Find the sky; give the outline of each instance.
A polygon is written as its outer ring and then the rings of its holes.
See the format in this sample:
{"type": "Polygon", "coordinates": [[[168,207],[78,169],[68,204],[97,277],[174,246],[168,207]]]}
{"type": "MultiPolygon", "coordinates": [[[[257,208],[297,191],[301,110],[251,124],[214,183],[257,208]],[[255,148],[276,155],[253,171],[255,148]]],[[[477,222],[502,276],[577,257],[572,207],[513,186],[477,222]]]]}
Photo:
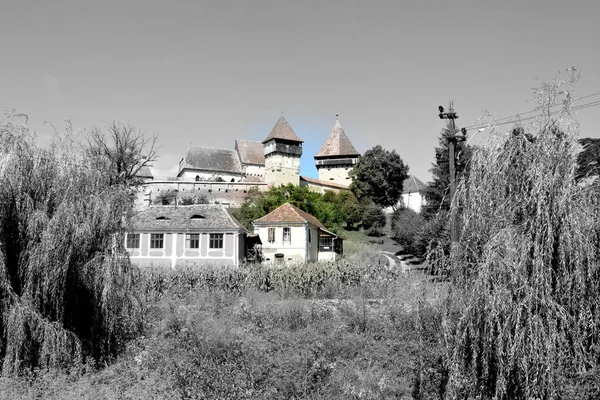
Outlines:
{"type": "MultiPolygon", "coordinates": [[[[148,135],[158,134],[159,158],[155,163],[155,174],[175,176],[178,163],[191,144],[232,149],[236,138],[263,141],[282,112],[304,143],[301,175],[317,177],[313,158],[333,126],[337,115],[346,133],[360,153],[378,145],[397,151],[415,176],[427,183],[443,123],[438,117],[437,107],[454,101],[458,127],[473,125],[486,110],[500,118],[535,109],[531,89],[541,80],[552,80],[560,71],[574,65],[581,74],[575,95],[584,96],[600,93],[600,2],[596,0],[558,1],[554,0],[502,1],[468,0],[442,1],[213,0],[117,0],[90,1],[78,0],[0,0],[0,109],[26,113],[40,143],[48,142],[53,130],[50,123],[61,128],[68,118],[81,135],[90,127],[106,127],[113,119],[134,125],[148,135]]],[[[600,137],[595,118],[600,106],[580,110],[581,137],[600,137]]],[[[488,131],[482,131],[472,142],[486,142],[488,131]]],[[[598,94],[580,102],[600,100],[598,94]]]]}

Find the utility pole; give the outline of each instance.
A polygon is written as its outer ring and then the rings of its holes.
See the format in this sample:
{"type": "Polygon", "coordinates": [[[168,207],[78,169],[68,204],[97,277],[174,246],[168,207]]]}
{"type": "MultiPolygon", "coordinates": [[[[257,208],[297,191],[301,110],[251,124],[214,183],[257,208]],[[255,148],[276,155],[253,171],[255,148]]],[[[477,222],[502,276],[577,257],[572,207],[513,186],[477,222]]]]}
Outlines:
{"type": "MultiPolygon", "coordinates": [[[[456,189],[456,181],[455,177],[456,173],[455,168],[455,146],[457,142],[466,140],[466,131],[463,127],[462,136],[457,135],[458,132],[456,128],[455,121],[458,117],[458,115],[454,110],[452,100],[449,104],[449,108],[448,112],[444,112],[444,108],[441,106],[438,107],[439,111],[439,119],[448,119],[447,131],[444,136],[448,142],[449,156],[450,194],[449,192],[450,203],[451,205],[453,201],[456,189]]],[[[451,224],[450,229],[451,239],[451,243],[456,243],[458,239],[458,226],[457,215],[455,212],[451,217],[451,224]]]]}

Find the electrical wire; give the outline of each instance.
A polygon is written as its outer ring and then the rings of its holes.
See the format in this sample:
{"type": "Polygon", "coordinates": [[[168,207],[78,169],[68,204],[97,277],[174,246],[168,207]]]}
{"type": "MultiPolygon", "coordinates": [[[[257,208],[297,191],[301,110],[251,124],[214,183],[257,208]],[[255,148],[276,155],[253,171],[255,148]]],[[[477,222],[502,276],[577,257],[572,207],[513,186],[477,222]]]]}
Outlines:
{"type": "MultiPolygon", "coordinates": [[[[540,110],[538,109],[524,113],[498,119],[493,121],[488,124],[475,124],[464,128],[468,130],[472,130],[484,128],[492,126],[499,126],[527,121],[534,119],[538,117],[538,115],[528,116],[530,117],[521,118],[522,115],[531,114],[531,113],[540,112],[540,110]],[[506,120],[511,118],[511,120],[506,120]]],[[[600,105],[600,100],[596,100],[591,102],[572,107],[572,111],[577,111],[593,107],[600,105]]],[[[579,99],[589,98],[593,96],[600,95],[600,92],[594,94],[578,98],[579,99]]],[[[556,110],[549,113],[548,115],[551,116],[559,114],[561,110],[556,110]]],[[[550,108],[555,107],[561,105],[555,105],[550,108]]]]}
{"type": "MultiPolygon", "coordinates": [[[[523,116],[528,114],[535,113],[540,111],[538,107],[536,109],[521,113],[501,118],[496,119],[493,121],[498,122],[523,116]]],[[[592,94],[575,98],[574,101],[577,101],[596,96],[600,95],[600,91],[592,94]]],[[[557,107],[561,106],[559,105],[561,104],[555,104],[557,105],[550,106],[550,108],[557,107]]],[[[466,129],[469,129],[474,126],[478,126],[475,124],[470,127],[471,126],[467,126],[466,129]]]]}

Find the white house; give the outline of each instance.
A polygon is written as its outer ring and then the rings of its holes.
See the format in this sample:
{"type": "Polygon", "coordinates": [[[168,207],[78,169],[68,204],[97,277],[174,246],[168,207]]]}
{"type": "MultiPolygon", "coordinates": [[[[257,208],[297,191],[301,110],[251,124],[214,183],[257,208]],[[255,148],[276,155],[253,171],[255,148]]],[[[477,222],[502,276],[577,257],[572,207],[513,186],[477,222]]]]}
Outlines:
{"type": "MultiPolygon", "coordinates": [[[[419,213],[421,209],[426,203],[424,192],[427,187],[427,185],[413,175],[410,175],[403,183],[403,189],[401,198],[398,202],[397,206],[401,207],[405,207],[419,213]]],[[[387,207],[382,210],[386,213],[392,213],[393,211],[392,207],[387,207]]]]}
{"type": "Polygon", "coordinates": [[[420,212],[423,205],[425,205],[424,190],[426,189],[427,185],[413,175],[409,175],[408,179],[405,180],[403,184],[402,203],[403,201],[404,206],[418,213],[420,212]]]}
{"type": "Polygon", "coordinates": [[[269,262],[299,262],[322,261],[333,261],[339,259],[343,252],[343,242],[341,238],[329,231],[313,216],[288,203],[286,203],[267,215],[253,221],[255,235],[258,234],[262,243],[262,250],[264,261],[269,262]]]}
{"type": "Polygon", "coordinates": [[[173,268],[184,265],[200,265],[205,264],[238,266],[245,256],[245,244],[246,230],[230,216],[225,208],[220,205],[192,205],[188,206],[152,206],[141,209],[132,219],[132,231],[126,235],[126,248],[130,256],[131,262],[139,266],[163,266],[173,268]]]}

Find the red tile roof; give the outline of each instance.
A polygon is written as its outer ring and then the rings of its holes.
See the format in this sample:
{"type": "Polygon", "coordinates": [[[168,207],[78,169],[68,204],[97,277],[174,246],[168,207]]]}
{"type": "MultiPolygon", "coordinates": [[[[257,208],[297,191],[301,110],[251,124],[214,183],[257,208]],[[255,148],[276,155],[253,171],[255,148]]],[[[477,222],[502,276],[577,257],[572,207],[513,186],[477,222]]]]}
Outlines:
{"type": "Polygon", "coordinates": [[[335,124],[319,151],[314,157],[316,158],[334,156],[360,156],[360,153],[355,148],[341,126],[338,120],[336,120],[335,124]]]}
{"type": "Polygon", "coordinates": [[[236,139],[235,142],[235,148],[239,155],[240,161],[244,164],[265,165],[264,149],[262,143],[255,141],[236,139]]]}
{"type": "Polygon", "coordinates": [[[349,190],[349,186],[344,185],[328,181],[325,181],[313,178],[303,176],[299,176],[301,181],[303,180],[307,182],[322,186],[334,188],[338,189],[342,189],[349,190]]]}
{"type": "Polygon", "coordinates": [[[326,229],[317,218],[303,211],[289,203],[285,203],[270,213],[254,221],[254,222],[259,224],[280,223],[304,223],[306,222],[319,228],[325,230],[326,229]]]}
{"type": "Polygon", "coordinates": [[[263,144],[273,139],[280,139],[302,143],[304,141],[298,137],[287,121],[282,114],[266,139],[262,142],[263,144]]]}

